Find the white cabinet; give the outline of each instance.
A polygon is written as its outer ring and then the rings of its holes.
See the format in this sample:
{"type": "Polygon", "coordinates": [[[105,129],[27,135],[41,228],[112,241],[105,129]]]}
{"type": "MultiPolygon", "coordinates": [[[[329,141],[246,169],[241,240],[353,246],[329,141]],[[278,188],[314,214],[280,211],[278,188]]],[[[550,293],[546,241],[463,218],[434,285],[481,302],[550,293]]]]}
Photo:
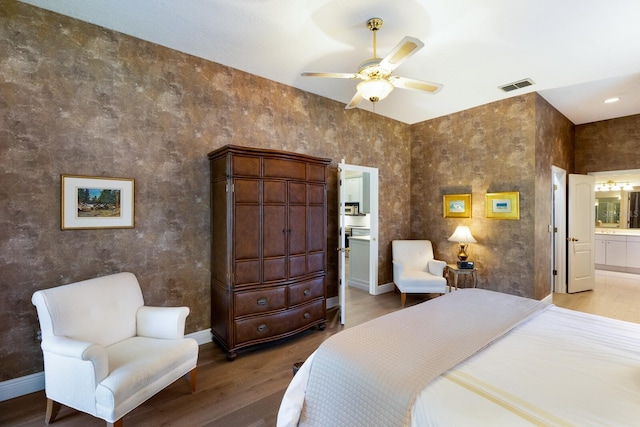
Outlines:
{"type": "Polygon", "coordinates": [[[360,206],[359,213],[370,213],[370,207],[371,203],[370,196],[370,186],[371,178],[369,173],[364,173],[358,176],[347,177],[345,180],[345,202],[359,202],[360,206]]]}
{"type": "Polygon", "coordinates": [[[621,235],[611,234],[597,234],[594,239],[595,245],[595,263],[600,268],[611,270],[620,271],[637,272],[640,267],[640,236],[621,235]],[[637,269],[633,271],[631,269],[637,269]]]}
{"type": "Polygon", "coordinates": [[[595,264],[602,264],[602,265],[606,264],[606,241],[603,235],[596,235],[594,240],[595,246],[594,251],[595,249],[595,264]]]}
{"type": "Polygon", "coordinates": [[[632,268],[640,268],[640,236],[627,236],[627,267],[632,268]]]}
{"type": "Polygon", "coordinates": [[[369,228],[359,227],[352,227],[352,236],[369,236],[370,234],[370,230],[369,228]]]}
{"type": "Polygon", "coordinates": [[[369,254],[370,236],[352,236],[349,240],[350,251],[349,260],[349,273],[348,284],[347,285],[369,291],[369,254]]]}
{"type": "Polygon", "coordinates": [[[623,267],[627,267],[627,247],[626,236],[611,236],[606,239],[606,260],[605,264],[614,266],[623,267]]]}
{"type": "Polygon", "coordinates": [[[358,177],[348,178],[345,179],[345,202],[357,202],[362,203],[362,195],[363,181],[361,176],[358,177]]]}

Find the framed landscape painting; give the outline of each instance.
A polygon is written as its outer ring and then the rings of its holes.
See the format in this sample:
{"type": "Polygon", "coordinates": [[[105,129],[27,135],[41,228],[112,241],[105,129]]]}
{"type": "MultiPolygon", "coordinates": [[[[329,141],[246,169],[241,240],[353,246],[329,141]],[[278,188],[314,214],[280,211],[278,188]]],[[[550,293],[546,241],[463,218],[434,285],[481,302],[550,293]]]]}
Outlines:
{"type": "Polygon", "coordinates": [[[87,176],[61,175],[61,230],[76,229],[127,228],[134,228],[134,180],[126,178],[92,177],[87,176]]]}
{"type": "Polygon", "coordinates": [[[487,193],[485,197],[486,218],[518,220],[520,218],[519,213],[519,192],[502,192],[500,193],[487,193]]]}
{"type": "Polygon", "coordinates": [[[443,202],[444,218],[471,218],[471,194],[451,194],[449,195],[443,195],[443,202]]]}

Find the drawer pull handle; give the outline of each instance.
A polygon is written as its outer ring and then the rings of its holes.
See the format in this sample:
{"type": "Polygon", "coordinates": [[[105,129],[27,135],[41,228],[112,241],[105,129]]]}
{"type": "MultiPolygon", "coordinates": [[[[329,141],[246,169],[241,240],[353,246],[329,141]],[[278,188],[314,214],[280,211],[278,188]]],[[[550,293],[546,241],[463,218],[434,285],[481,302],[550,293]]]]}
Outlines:
{"type": "Polygon", "coordinates": [[[258,332],[263,332],[267,331],[267,325],[265,324],[260,324],[257,328],[258,332]]]}
{"type": "Polygon", "coordinates": [[[267,298],[262,297],[257,300],[257,305],[259,306],[263,306],[267,305],[267,298]]]}
{"type": "Polygon", "coordinates": [[[305,297],[309,296],[311,293],[312,292],[308,289],[305,289],[304,293],[303,293],[305,297]]]}
{"type": "Polygon", "coordinates": [[[306,319],[309,319],[310,317],[310,313],[306,312],[305,312],[303,316],[305,320],[306,319]]]}

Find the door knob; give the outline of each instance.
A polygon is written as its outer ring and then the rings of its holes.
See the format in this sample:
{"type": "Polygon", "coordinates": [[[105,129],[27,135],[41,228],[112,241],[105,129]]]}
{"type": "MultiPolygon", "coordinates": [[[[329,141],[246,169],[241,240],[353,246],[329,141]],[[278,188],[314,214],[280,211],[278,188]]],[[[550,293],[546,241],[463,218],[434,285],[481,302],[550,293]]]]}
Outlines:
{"type": "Polygon", "coordinates": [[[568,236],[567,241],[570,241],[575,242],[579,241],[579,239],[571,237],[569,238],[568,236]]]}

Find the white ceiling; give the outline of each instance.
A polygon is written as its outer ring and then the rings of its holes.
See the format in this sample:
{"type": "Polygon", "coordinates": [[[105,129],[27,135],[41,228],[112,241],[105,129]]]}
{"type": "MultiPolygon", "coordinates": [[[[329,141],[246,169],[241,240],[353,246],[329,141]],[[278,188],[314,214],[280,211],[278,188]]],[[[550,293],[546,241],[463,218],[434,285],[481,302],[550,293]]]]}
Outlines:
{"type": "MultiPolygon", "coordinates": [[[[640,113],[640,0],[250,0],[22,0],[28,3],[326,97],[347,104],[355,92],[356,80],[301,77],[301,71],[357,72],[359,63],[372,56],[372,36],[365,23],[371,17],[381,17],[385,22],[377,37],[378,56],[384,56],[406,35],[418,37],[426,46],[395,70],[395,75],[444,84],[444,90],[434,95],[398,89],[376,105],[376,113],[410,124],[430,119],[527,92],[537,91],[576,125],[640,113]],[[536,85],[504,94],[497,86],[524,79],[531,78],[536,85]],[[602,100],[612,96],[622,97],[616,104],[604,104],[602,100]]],[[[358,108],[372,110],[372,103],[363,100],[358,108]]]]}

